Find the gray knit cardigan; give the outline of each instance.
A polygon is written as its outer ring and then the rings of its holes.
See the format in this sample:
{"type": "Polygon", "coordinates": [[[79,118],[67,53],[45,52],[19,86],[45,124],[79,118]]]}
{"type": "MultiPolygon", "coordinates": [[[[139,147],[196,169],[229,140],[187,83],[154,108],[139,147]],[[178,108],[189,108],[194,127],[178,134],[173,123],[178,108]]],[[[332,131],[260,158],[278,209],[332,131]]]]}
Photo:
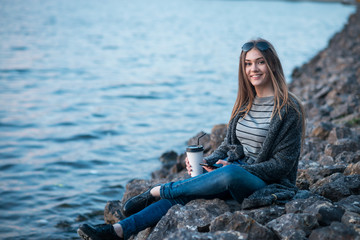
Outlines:
{"type": "Polygon", "coordinates": [[[266,205],[276,202],[285,202],[291,199],[295,195],[297,190],[296,185],[296,180],[298,164],[301,149],[302,119],[299,103],[292,97],[290,97],[297,107],[298,112],[288,104],[281,109],[281,120],[278,114],[274,115],[270,123],[268,134],[264,141],[263,146],[256,160],[251,160],[251,158],[246,158],[244,154],[243,147],[236,136],[236,126],[238,121],[243,115],[243,113],[237,115],[230,121],[225,139],[222,143],[212,154],[204,159],[209,163],[214,163],[218,160],[227,158],[228,162],[234,162],[240,160],[246,162],[248,165],[242,165],[243,168],[260,178],[268,184],[268,186],[256,192],[243,202],[243,208],[249,208],[266,205]]]}

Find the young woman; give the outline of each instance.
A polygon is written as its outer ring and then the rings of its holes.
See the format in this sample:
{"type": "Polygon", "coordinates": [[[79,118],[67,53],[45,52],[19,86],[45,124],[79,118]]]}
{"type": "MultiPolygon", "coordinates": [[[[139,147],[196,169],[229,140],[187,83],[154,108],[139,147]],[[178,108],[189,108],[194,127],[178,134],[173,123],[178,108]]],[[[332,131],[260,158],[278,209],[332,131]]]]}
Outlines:
{"type": "MultiPolygon", "coordinates": [[[[295,185],[298,163],[305,127],[304,112],[300,101],[292,94],[288,92],[281,63],[273,46],[267,40],[259,39],[244,43],[240,57],[238,81],[238,95],[231,114],[226,137],[221,145],[209,156],[204,159],[209,165],[222,164],[221,168],[204,167],[208,172],[198,176],[180,181],[167,183],[160,186],[156,186],[143,193],[128,200],[123,207],[123,213],[127,218],[114,225],[106,225],[95,227],[85,224],[78,229],[78,234],[84,239],[126,239],[144,229],[155,225],[174,204],[185,204],[192,200],[201,198],[206,199],[220,198],[225,199],[231,197],[241,203],[247,197],[254,193],[267,194],[276,199],[287,200],[292,196],[284,193],[288,189],[296,189],[295,185]]],[[[190,175],[191,167],[186,158],[187,171],[190,175]]]]}

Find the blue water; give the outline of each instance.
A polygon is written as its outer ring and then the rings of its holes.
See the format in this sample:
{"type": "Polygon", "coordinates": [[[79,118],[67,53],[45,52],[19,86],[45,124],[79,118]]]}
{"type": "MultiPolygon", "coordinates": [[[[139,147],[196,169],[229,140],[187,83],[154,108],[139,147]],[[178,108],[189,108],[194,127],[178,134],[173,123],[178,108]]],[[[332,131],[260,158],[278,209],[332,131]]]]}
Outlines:
{"type": "Polygon", "coordinates": [[[0,0],[0,239],[67,239],[76,238],[76,228],[82,222],[99,223],[103,221],[102,212],[107,200],[121,199],[125,185],[131,178],[150,178],[150,173],[160,167],[158,157],[167,150],[183,151],[187,140],[201,130],[210,132],[213,125],[227,122],[236,96],[238,62],[241,46],[246,40],[260,36],[273,42],[283,62],[288,82],[293,69],[307,61],[326,46],[331,36],[342,28],[355,7],[338,4],[320,3],[256,1],[118,0],[101,1],[90,0],[32,0],[28,1],[12,0],[0,0]]]}

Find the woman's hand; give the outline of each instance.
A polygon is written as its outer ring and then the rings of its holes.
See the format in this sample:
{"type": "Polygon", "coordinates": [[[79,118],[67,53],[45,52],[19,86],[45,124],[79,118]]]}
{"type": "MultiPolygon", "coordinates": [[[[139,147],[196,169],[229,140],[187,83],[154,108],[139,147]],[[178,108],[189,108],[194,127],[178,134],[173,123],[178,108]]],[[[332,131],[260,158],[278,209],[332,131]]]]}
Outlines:
{"type": "Polygon", "coordinates": [[[192,169],[188,159],[188,157],[185,158],[186,167],[188,174],[191,175],[192,169]]]}
{"type": "MultiPolygon", "coordinates": [[[[186,156],[185,161],[187,172],[190,176],[191,175],[192,169],[188,159],[188,156],[187,158],[186,156]]],[[[211,168],[205,167],[203,165],[203,169],[204,167],[207,171],[211,171],[215,169],[211,168]]],[[[203,163],[206,163],[205,159],[204,161],[203,159],[203,163]]]]}
{"type": "MultiPolygon", "coordinates": [[[[224,166],[229,165],[232,164],[227,161],[223,160],[219,160],[214,164],[222,164],[224,166]]],[[[202,167],[208,172],[210,172],[216,169],[216,168],[209,167],[205,166],[202,167]]]]}
{"type": "Polygon", "coordinates": [[[227,161],[223,160],[219,160],[215,163],[218,164],[222,164],[224,166],[232,164],[231,163],[227,161]]]}
{"type": "MultiPolygon", "coordinates": [[[[192,169],[188,159],[188,157],[186,157],[185,160],[186,168],[189,175],[191,175],[192,169]]],[[[222,164],[224,166],[229,165],[232,164],[227,161],[223,160],[219,160],[215,163],[218,164],[222,164]]],[[[203,167],[207,172],[211,172],[211,171],[215,170],[215,168],[204,166],[203,167]]],[[[205,159],[203,162],[206,163],[205,159]]]]}

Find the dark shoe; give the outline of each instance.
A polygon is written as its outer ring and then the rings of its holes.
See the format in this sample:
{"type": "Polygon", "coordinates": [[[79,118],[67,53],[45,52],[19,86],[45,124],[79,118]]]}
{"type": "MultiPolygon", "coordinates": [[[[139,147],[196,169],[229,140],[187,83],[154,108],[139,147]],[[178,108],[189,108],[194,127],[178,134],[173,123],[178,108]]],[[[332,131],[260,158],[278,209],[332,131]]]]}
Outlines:
{"type": "Polygon", "coordinates": [[[116,233],[113,226],[110,224],[106,224],[98,225],[93,227],[87,224],[83,224],[85,225],[81,225],[77,231],[78,234],[82,239],[87,240],[120,240],[123,239],[119,237],[116,233]]]}
{"type": "Polygon", "coordinates": [[[156,201],[156,198],[151,195],[150,192],[152,188],[150,188],[145,192],[139,195],[133,197],[128,200],[123,206],[122,210],[122,214],[127,217],[128,217],[142,210],[156,201]]]}

